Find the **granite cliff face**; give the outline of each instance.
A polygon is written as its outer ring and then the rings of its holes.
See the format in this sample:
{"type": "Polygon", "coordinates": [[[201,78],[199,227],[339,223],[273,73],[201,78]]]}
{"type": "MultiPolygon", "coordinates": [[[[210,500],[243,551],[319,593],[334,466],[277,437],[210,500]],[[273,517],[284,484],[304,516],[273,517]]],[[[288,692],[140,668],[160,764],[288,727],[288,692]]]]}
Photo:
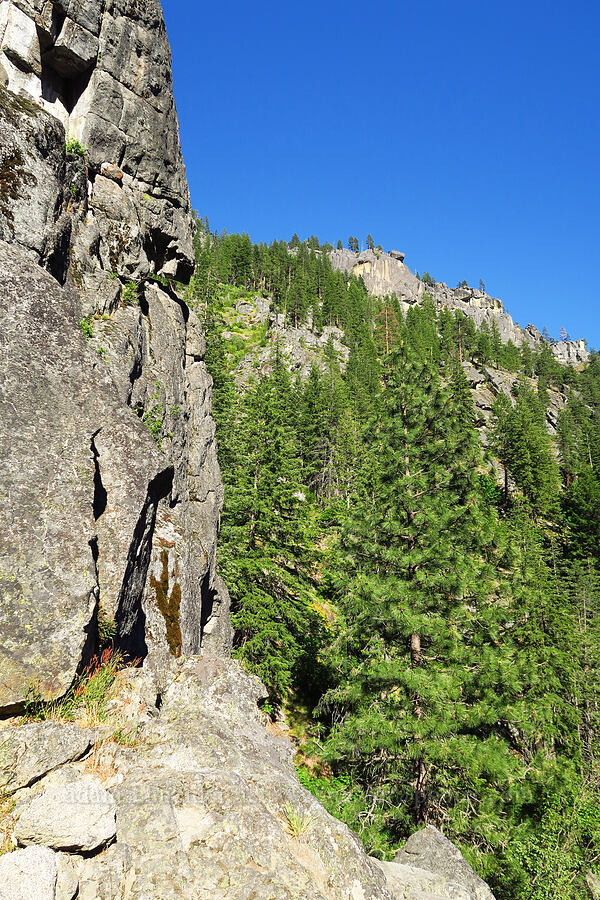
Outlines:
{"type": "MultiPolygon", "coordinates": [[[[0,5],[0,81],[12,92],[35,102],[63,126],[65,134],[87,148],[88,179],[80,226],[83,232],[75,255],[84,285],[98,268],[134,277],[144,277],[154,272],[186,281],[192,273],[193,261],[189,195],[180,146],[177,117],[173,97],[169,47],[159,0],[85,0],[4,0],[0,5]]],[[[11,238],[31,247],[27,229],[17,227],[11,238]]],[[[47,205],[46,212],[58,222],[56,206],[47,205]]]]}
{"type": "Polygon", "coordinates": [[[210,409],[211,381],[204,364],[204,335],[194,314],[169,286],[168,277],[186,281],[192,271],[192,221],[171,85],[170,54],[159,2],[6,2],[0,5],[0,75],[9,88],[0,87],[0,241],[3,434],[0,574],[2,595],[0,645],[0,708],[17,709],[33,685],[47,699],[61,694],[98,647],[99,623],[116,630],[118,646],[132,658],[146,658],[159,669],[166,657],[199,652],[203,640],[219,652],[228,653],[227,592],[216,573],[216,542],[222,495],[210,409]]]}
{"type": "MultiPolygon", "coordinates": [[[[496,323],[502,342],[507,343],[510,339],[518,348],[524,342],[534,349],[546,341],[537,328],[530,324],[523,328],[513,321],[498,298],[492,298],[483,291],[468,287],[450,288],[444,282],[426,286],[404,263],[405,254],[395,251],[388,253],[370,250],[357,253],[347,250],[335,250],[330,253],[331,263],[335,269],[362,277],[369,292],[379,297],[396,294],[405,311],[423,298],[425,291],[434,298],[438,307],[459,310],[474,320],[478,328],[485,322],[491,327],[492,323],[496,323]]],[[[578,365],[586,362],[589,355],[583,340],[562,340],[549,346],[560,363],[578,365]]]]}

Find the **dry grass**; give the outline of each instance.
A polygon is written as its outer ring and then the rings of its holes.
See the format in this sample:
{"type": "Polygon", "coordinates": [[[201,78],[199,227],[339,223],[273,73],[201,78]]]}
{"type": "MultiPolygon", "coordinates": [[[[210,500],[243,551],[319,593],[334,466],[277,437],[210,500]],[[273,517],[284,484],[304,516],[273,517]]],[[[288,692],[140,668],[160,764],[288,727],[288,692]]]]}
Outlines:
{"type": "Polygon", "coordinates": [[[84,767],[85,774],[93,776],[101,781],[107,781],[115,777],[117,772],[112,759],[103,757],[104,745],[108,742],[106,740],[96,742],[91,752],[85,760],[84,767]]]}
{"type": "Polygon", "coordinates": [[[139,725],[128,725],[122,724],[112,734],[111,739],[114,743],[128,748],[132,748],[138,745],[140,739],[139,734],[139,725]]]}
{"type": "Polygon", "coordinates": [[[15,801],[13,797],[0,790],[0,856],[13,850],[12,837],[15,821],[13,814],[15,806],[15,801]]]}

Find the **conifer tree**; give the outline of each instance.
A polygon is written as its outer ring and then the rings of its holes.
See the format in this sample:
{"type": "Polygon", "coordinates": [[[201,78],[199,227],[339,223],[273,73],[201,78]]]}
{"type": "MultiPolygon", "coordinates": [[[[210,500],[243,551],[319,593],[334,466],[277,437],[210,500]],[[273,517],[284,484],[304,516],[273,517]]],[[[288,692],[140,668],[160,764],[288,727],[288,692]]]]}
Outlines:
{"type": "Polygon", "coordinates": [[[558,467],[552,451],[552,442],[546,428],[546,409],[529,385],[522,380],[516,385],[516,400],[514,408],[501,394],[494,405],[494,424],[492,442],[505,468],[505,472],[510,472],[518,487],[530,502],[535,515],[549,517],[556,515],[558,506],[559,476],[558,467]]]}
{"type": "MultiPolygon", "coordinates": [[[[464,417],[466,397],[460,373],[454,379],[451,391],[443,389],[435,366],[402,346],[391,357],[383,398],[382,422],[372,425],[371,452],[377,461],[373,489],[349,520],[344,541],[346,578],[341,603],[344,621],[337,643],[339,683],[320,703],[340,723],[334,727],[328,745],[330,758],[357,778],[376,802],[387,805],[412,812],[412,822],[441,821],[455,807],[455,827],[459,830],[465,794],[479,795],[484,786],[497,803],[501,803],[500,771],[504,776],[512,766],[510,757],[487,732],[503,701],[498,685],[511,682],[510,659],[499,653],[504,605],[497,602],[500,585],[494,562],[494,542],[498,534],[494,513],[481,501],[478,493],[479,445],[470,420],[464,417]]],[[[476,801],[474,815],[483,814],[476,801]]]]}
{"type": "Polygon", "coordinates": [[[222,545],[222,565],[232,597],[232,621],[236,630],[234,654],[261,677],[275,699],[281,700],[294,682],[304,655],[312,651],[319,623],[311,605],[311,588],[306,577],[307,561],[307,511],[300,478],[300,457],[295,428],[292,386],[281,355],[277,351],[272,375],[247,392],[238,426],[235,480],[230,483],[224,516],[226,521],[226,539],[222,545]]]}

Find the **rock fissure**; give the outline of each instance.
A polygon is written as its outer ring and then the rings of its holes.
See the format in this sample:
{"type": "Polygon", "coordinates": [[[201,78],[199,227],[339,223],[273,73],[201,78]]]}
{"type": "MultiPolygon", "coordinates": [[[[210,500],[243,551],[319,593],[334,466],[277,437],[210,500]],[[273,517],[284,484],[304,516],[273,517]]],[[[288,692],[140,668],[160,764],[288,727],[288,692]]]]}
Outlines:
{"type": "Polygon", "coordinates": [[[94,519],[97,520],[104,514],[107,506],[108,495],[106,489],[103,484],[101,474],[99,462],[99,454],[95,442],[96,435],[100,432],[96,432],[91,439],[91,450],[94,460],[94,488],[93,507],[94,519]]]}
{"type": "Polygon", "coordinates": [[[117,603],[115,648],[129,660],[143,662],[148,653],[145,629],[146,615],[143,606],[144,591],[151,557],[153,537],[159,501],[169,496],[172,487],[173,469],[170,467],[157,475],[149,485],[148,494],[134,532],[129,550],[123,583],[117,603]]]}

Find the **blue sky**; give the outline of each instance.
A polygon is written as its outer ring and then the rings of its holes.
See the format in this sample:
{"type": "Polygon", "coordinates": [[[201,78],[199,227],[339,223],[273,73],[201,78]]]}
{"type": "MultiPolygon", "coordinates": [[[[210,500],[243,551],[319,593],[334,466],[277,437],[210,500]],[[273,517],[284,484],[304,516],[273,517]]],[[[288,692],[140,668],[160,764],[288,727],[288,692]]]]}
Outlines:
{"type": "Polygon", "coordinates": [[[387,249],[405,250],[407,265],[453,285],[463,279],[477,286],[481,277],[521,325],[531,322],[557,336],[560,327],[600,348],[600,152],[600,79],[598,63],[600,5],[594,0],[559,3],[549,0],[422,0],[418,2],[270,2],[163,0],[173,57],[175,90],[193,206],[218,229],[248,232],[255,241],[315,234],[323,241],[346,241],[351,233],[363,241],[369,232],[387,249]]]}

